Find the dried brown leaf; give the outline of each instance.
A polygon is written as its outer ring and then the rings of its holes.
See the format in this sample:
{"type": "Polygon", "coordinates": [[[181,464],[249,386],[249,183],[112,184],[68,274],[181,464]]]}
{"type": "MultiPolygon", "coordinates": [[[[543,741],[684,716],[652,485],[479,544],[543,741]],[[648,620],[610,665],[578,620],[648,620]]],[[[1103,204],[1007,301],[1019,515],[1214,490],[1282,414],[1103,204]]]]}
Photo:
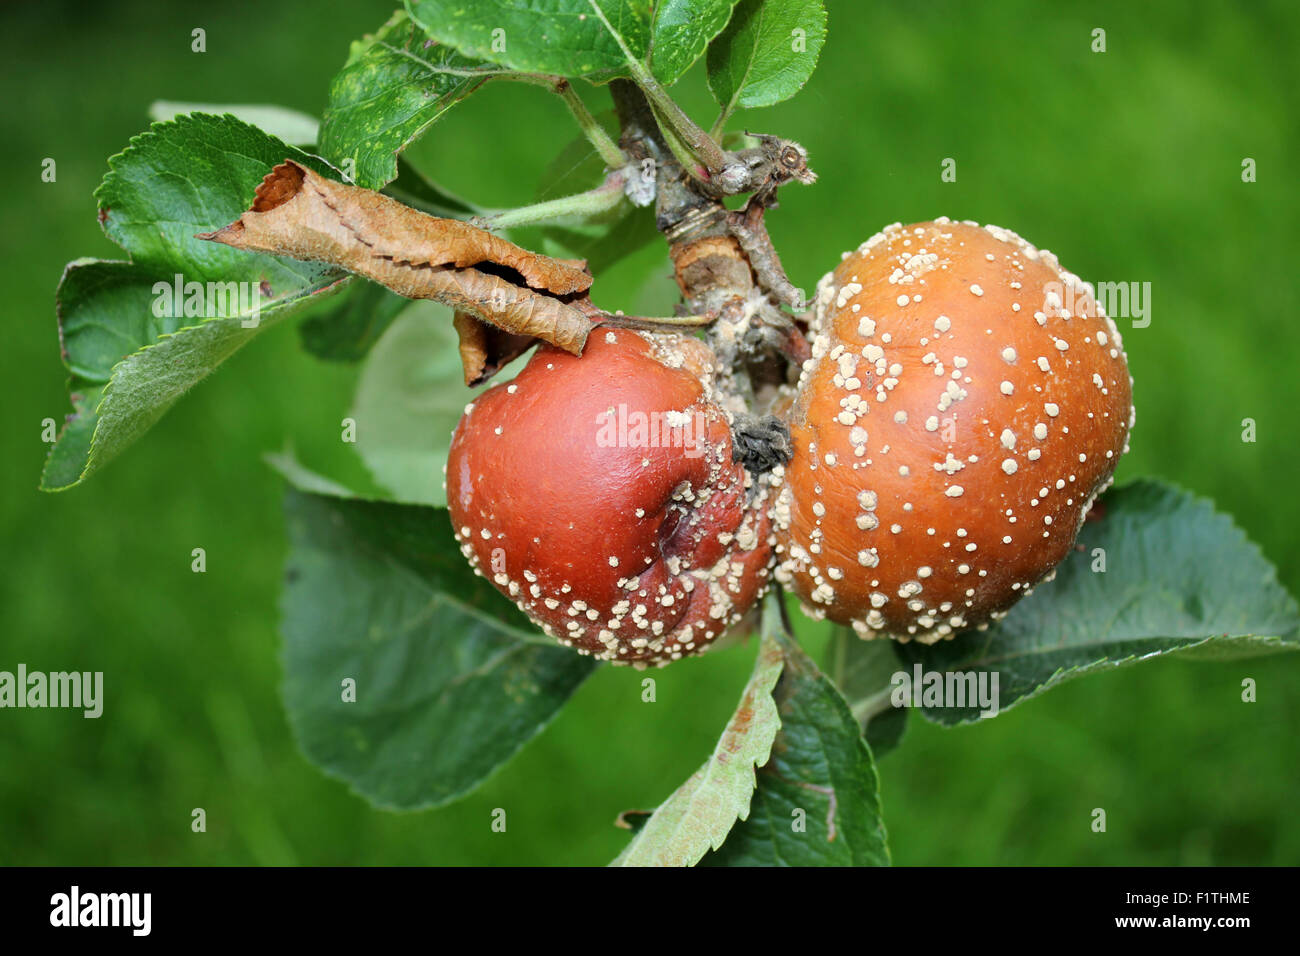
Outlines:
{"type": "Polygon", "coordinates": [[[250,209],[229,225],[200,237],[239,248],[329,263],[377,282],[405,297],[433,299],[516,336],[541,339],[579,355],[592,324],[585,295],[593,279],[576,263],[538,255],[465,222],[426,215],[380,193],[329,180],[289,159],[272,170],[258,187],[250,209]]]}
{"type": "Polygon", "coordinates": [[[459,349],[464,371],[465,385],[475,387],[489,380],[506,365],[533,346],[539,340],[535,337],[510,333],[487,324],[467,312],[455,312],[453,322],[459,338],[459,349]]]}

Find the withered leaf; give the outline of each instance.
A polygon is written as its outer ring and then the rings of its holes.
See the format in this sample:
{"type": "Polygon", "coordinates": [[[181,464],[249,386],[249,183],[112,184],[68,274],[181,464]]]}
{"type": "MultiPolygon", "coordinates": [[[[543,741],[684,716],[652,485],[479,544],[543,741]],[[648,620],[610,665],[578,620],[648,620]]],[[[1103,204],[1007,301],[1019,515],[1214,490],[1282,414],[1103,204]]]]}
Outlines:
{"type": "Polygon", "coordinates": [[[257,189],[250,209],[229,225],[198,237],[240,248],[311,261],[327,262],[374,281],[405,297],[433,299],[518,337],[539,338],[578,355],[593,324],[588,315],[595,310],[585,298],[593,278],[577,264],[535,254],[489,232],[460,221],[429,216],[380,193],[330,180],[289,159],[272,169],[257,189]]]}
{"type": "Polygon", "coordinates": [[[455,312],[452,322],[459,338],[459,351],[464,371],[465,385],[475,387],[489,380],[506,365],[533,346],[538,341],[537,337],[511,333],[487,324],[465,312],[455,312]]]}

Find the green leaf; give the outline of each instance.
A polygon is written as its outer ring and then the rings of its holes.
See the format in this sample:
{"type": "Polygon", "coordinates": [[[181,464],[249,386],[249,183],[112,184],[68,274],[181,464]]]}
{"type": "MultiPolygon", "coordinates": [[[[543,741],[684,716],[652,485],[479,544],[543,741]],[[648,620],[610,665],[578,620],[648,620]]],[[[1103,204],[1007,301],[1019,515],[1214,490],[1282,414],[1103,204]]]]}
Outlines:
{"type": "MultiPolygon", "coordinates": [[[[1042,584],[995,626],[928,647],[912,644],[898,645],[899,654],[908,665],[922,664],[923,670],[998,675],[1001,711],[1076,676],[1175,653],[1188,657],[1244,657],[1300,648],[1300,614],[1293,598],[1279,585],[1275,569],[1228,516],[1215,511],[1210,502],[1157,481],[1142,480],[1112,491],[1101,500],[1104,516],[1083,525],[1076,548],[1059,568],[1055,580],[1042,584]]],[[[976,720],[979,707],[925,707],[925,716],[943,725],[976,720]]]]}
{"type": "Polygon", "coordinates": [[[520,72],[591,78],[598,81],[629,75],[628,56],[643,61],[649,48],[652,0],[530,0],[525,4],[514,0],[411,0],[409,7],[415,20],[430,36],[470,57],[490,61],[520,72]]]}
{"type": "Polygon", "coordinates": [[[588,269],[598,277],[616,263],[660,237],[654,218],[647,210],[632,210],[613,222],[600,222],[568,227],[548,226],[540,230],[541,242],[538,248],[541,253],[559,258],[578,258],[587,260],[588,269]]]}
{"type": "Polygon", "coordinates": [[[303,322],[299,328],[302,345],[310,353],[326,361],[353,362],[363,359],[397,317],[413,301],[393,293],[382,286],[364,279],[357,278],[349,280],[347,289],[330,309],[314,314],[303,322]]]}
{"type": "Polygon", "coordinates": [[[307,147],[315,145],[319,137],[319,121],[316,117],[283,106],[244,104],[209,104],[158,100],[149,106],[150,119],[161,122],[170,121],[183,114],[200,113],[219,115],[228,114],[290,145],[307,147]]]}
{"type": "Polygon", "coordinates": [[[46,491],[60,490],[75,484],[80,480],[89,456],[91,443],[97,418],[95,412],[103,391],[102,387],[92,386],[73,377],[70,396],[74,412],[67,416],[65,424],[47,458],[42,475],[41,488],[46,491]]]}
{"type": "Polygon", "coordinates": [[[319,264],[252,254],[217,243],[196,239],[195,234],[229,224],[247,208],[257,187],[270,168],[290,157],[323,175],[337,179],[337,172],[319,160],[232,116],[195,114],[152,126],[149,131],[133,138],[126,150],[109,160],[110,169],[95,193],[105,234],[129,253],[133,264],[175,271],[186,265],[185,279],[218,280],[240,279],[254,275],[265,278],[277,295],[282,288],[299,289],[317,279],[326,268],[319,264]]]}
{"type": "Polygon", "coordinates": [[[466,219],[476,215],[487,214],[487,210],[460,197],[432,181],[399,156],[397,163],[398,174],[396,179],[383,189],[384,193],[408,205],[430,214],[445,218],[466,219]]]}
{"type": "Polygon", "coordinates": [[[763,632],[754,671],[735,712],[709,760],[656,809],[612,865],[621,866],[693,866],[711,849],[719,848],[737,820],[747,817],[755,784],[754,767],[767,761],[779,724],[776,706],[771,695],[782,669],[782,653],[773,632],[780,627],[779,608],[774,600],[765,608],[763,632]]]}
{"type": "Polygon", "coordinates": [[[864,737],[871,748],[874,756],[878,759],[896,748],[901,741],[907,729],[908,709],[891,707],[869,719],[864,730],[864,737]]]}
{"type": "Polygon", "coordinates": [[[286,480],[290,486],[299,491],[342,498],[355,498],[359,497],[354,491],[335,481],[310,469],[299,461],[290,445],[286,445],[284,449],[277,453],[267,453],[262,456],[264,461],[286,480]]]}
{"type": "Polygon", "coordinates": [[[780,714],[781,730],[772,748],[771,758],[758,772],[758,784],[747,820],[735,826],[721,849],[703,859],[706,866],[885,866],[890,860],[879,800],[879,785],[871,751],[861,735],[859,723],[834,685],[793,641],[782,634],[780,641],[786,664],[774,694],[780,714]]]}
{"type": "Polygon", "coordinates": [[[709,43],[726,26],[737,0],[660,0],[655,9],[651,32],[650,64],[652,73],[665,86],[670,85],[686,72],[705,51],[709,43]]]}
{"type": "Polygon", "coordinates": [[[408,15],[399,11],[375,33],[353,43],[347,62],[332,81],[321,127],[320,145],[322,154],[363,187],[377,189],[398,177],[397,155],[452,107],[478,89],[492,74],[483,72],[484,61],[463,55],[451,47],[428,43],[423,31],[412,23],[408,15]]]}
{"type": "MultiPolygon", "coordinates": [[[[605,164],[586,136],[578,136],[569,140],[542,172],[535,192],[534,201],[538,202],[551,200],[591,189],[602,181],[606,173],[605,164]]],[[[594,117],[601,127],[615,139],[618,135],[616,114],[612,110],[602,112],[594,117]]]]}
{"type": "Polygon", "coordinates": [[[474,392],[465,386],[457,338],[448,309],[423,302],[406,313],[387,330],[371,352],[362,369],[351,414],[357,423],[356,448],[375,481],[404,502],[445,505],[444,469],[451,436],[474,392]]]}
{"type": "Polygon", "coordinates": [[[259,182],[272,167],[289,157],[329,176],[328,165],[234,118],[196,114],[153,126],[110,161],[110,170],[96,193],[105,234],[129,253],[132,261],[77,260],[68,265],[56,294],[56,308],[75,411],[46,463],[41,488],[55,491],[75,485],[113,458],[151,426],[183,394],[260,331],[338,287],[344,274],[315,264],[243,252],[193,237],[232,222],[246,209],[259,182]]]}
{"type": "Polygon", "coordinates": [[[723,109],[724,118],[737,108],[753,108],[773,105],[795,95],[812,75],[826,37],[826,13],[821,0],[741,0],[725,30],[710,45],[707,57],[708,83],[714,96],[723,109]]]}
{"type": "Polygon", "coordinates": [[[417,809],[445,804],[468,793],[543,729],[592,670],[593,662],[544,638],[484,578],[474,576],[455,545],[446,510],[322,496],[288,490],[285,504],[290,546],[283,605],[285,700],[291,725],[307,758],[377,806],[394,809],[417,809]],[[347,680],[355,681],[355,702],[344,700],[347,680]]]}
{"type": "Polygon", "coordinates": [[[891,641],[886,639],[862,640],[848,627],[836,624],[827,653],[827,667],[830,678],[847,700],[876,758],[893,749],[899,742],[906,728],[907,709],[891,707],[892,677],[901,667],[891,641]]]}

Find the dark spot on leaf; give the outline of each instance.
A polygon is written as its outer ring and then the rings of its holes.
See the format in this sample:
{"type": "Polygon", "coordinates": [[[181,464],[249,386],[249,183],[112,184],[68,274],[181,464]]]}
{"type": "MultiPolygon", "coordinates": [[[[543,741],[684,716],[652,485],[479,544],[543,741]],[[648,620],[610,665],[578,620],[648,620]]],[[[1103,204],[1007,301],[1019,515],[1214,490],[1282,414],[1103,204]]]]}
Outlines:
{"type": "Polygon", "coordinates": [[[741,706],[736,712],[731,723],[731,729],[739,733],[746,731],[749,727],[753,720],[754,714],[753,708],[749,706],[741,706]]]}

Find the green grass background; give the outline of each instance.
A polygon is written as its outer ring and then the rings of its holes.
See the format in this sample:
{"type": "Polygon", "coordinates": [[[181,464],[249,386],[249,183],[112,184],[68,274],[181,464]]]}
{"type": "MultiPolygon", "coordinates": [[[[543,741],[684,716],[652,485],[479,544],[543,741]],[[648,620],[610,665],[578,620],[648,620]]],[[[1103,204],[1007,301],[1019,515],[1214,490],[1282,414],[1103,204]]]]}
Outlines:
{"type": "MultiPolygon", "coordinates": [[[[611,825],[618,810],[654,806],[700,763],[737,698],[753,655],[738,649],[658,671],[658,703],[640,703],[640,673],[602,669],[546,732],[471,797],[440,811],[404,815],[374,811],[299,755],[281,710],[277,597],[285,552],[280,481],[259,459],[291,438],[306,460],[349,481],[363,474],[338,436],[357,373],[304,356],[292,322],[267,332],[167,415],[137,446],[84,486],[52,497],[35,491],[44,453],[39,424],[68,410],[53,313],[53,290],[66,259],[117,253],[100,232],[91,195],[112,155],[145,126],[151,99],[280,103],[318,114],[350,40],[384,21],[391,4],[226,3],[48,3],[4,10],[5,95],[0,100],[0,265],[6,297],[0,346],[4,562],[0,582],[0,668],[104,670],[106,713],[96,722],[67,711],[0,711],[0,862],[11,864],[600,864],[615,856],[625,836],[611,825]],[[207,548],[208,573],[190,573],[190,550],[207,548]],[[190,832],[191,808],[207,809],[208,832],[190,832]],[[192,28],[207,30],[207,53],[190,53],[192,28]],[[42,158],[57,159],[57,183],[40,182],[42,158]],[[491,832],[494,807],[508,809],[508,832],[491,832]]],[[[1300,592],[1296,270],[1298,15],[1294,4],[1105,3],[1082,6],[1010,2],[830,2],[831,35],[813,83],[790,104],[739,116],[738,124],[792,136],[808,146],[820,183],[786,189],[770,224],[791,276],[809,290],[840,254],[887,223],[946,215],[1013,227],[1087,278],[1152,282],[1153,323],[1124,335],[1136,381],[1137,427],[1119,478],[1159,475],[1218,500],[1276,562],[1289,589],[1300,592]],[[1090,53],[1092,28],[1107,29],[1108,52],[1090,53]],[[957,158],[957,183],[940,182],[942,158],[957,158]],[[1258,161],[1258,183],[1241,182],[1241,159],[1258,161]],[[1258,422],[1258,442],[1240,441],[1244,417],[1258,422]]],[[[902,748],[882,759],[883,798],[895,861],[906,864],[1300,864],[1300,656],[1223,664],[1159,662],[1074,682],[979,726],[944,731],[914,717],[902,748]],[[1240,703],[1240,681],[1257,679],[1259,702],[1240,703]],[[1092,808],[1107,809],[1108,832],[1090,831],[1092,808]]],[[[499,85],[455,110],[411,155],[442,182],[488,205],[528,202],[543,168],[570,136],[561,105],[534,88],[499,85]]],[[[656,244],[597,282],[596,300],[609,308],[667,308],[673,298],[663,248],[656,244]]],[[[682,87],[682,102],[706,125],[714,114],[698,69],[682,87]]]]}

